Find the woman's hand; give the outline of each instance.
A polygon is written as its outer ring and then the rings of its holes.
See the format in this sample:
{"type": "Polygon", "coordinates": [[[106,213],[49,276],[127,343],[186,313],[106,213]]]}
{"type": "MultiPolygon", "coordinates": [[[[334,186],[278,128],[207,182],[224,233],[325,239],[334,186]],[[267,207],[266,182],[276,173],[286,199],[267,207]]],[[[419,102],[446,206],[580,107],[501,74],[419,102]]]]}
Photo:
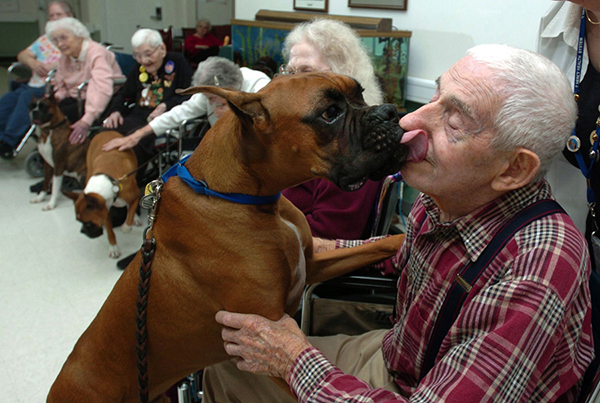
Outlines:
{"type": "Polygon", "coordinates": [[[117,111],[112,113],[103,121],[103,127],[106,128],[110,129],[114,129],[123,124],[124,120],[120,112],[117,111]]]}
{"type": "Polygon", "coordinates": [[[331,240],[314,237],[313,238],[313,249],[315,254],[322,252],[324,252],[330,250],[334,250],[336,245],[336,241],[335,240],[331,240]]]}
{"type": "Polygon", "coordinates": [[[165,103],[159,103],[161,104],[157,105],[155,109],[150,113],[148,117],[148,121],[150,121],[164,113],[166,111],[167,107],[165,103]]]}
{"type": "Polygon", "coordinates": [[[232,313],[220,310],[215,317],[217,322],[225,326],[221,332],[226,352],[230,355],[239,357],[237,367],[241,370],[282,378],[289,383],[290,373],[293,365],[300,353],[311,346],[306,337],[300,329],[294,319],[286,314],[280,319],[275,322],[258,315],[232,313]]]}
{"type": "Polygon", "coordinates": [[[86,139],[89,131],[90,125],[80,120],[77,121],[69,127],[73,130],[72,131],[68,139],[71,144],[75,145],[83,143],[86,139]]]}
{"type": "Polygon", "coordinates": [[[120,151],[124,151],[132,148],[138,144],[141,138],[137,137],[134,137],[135,132],[134,134],[125,137],[119,138],[115,138],[102,146],[103,151],[109,151],[114,149],[118,149],[120,151]]]}
{"type": "Polygon", "coordinates": [[[37,60],[32,60],[34,61],[31,61],[29,66],[33,72],[34,72],[39,76],[42,78],[45,78],[50,70],[52,69],[47,67],[48,66],[41,62],[37,60]]]}

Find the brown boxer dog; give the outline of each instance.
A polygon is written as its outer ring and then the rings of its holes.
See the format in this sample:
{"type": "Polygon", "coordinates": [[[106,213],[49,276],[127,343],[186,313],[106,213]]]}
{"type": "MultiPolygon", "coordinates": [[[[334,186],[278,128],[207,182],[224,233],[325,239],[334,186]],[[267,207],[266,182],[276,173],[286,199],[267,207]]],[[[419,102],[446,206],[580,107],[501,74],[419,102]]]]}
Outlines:
{"type": "MultiPolygon", "coordinates": [[[[166,181],[160,198],[154,223],[148,235],[156,240],[147,306],[147,352],[149,401],[166,401],[162,393],[180,379],[209,365],[228,359],[221,337],[221,326],[213,319],[218,310],[259,314],[273,320],[296,311],[305,284],[323,281],[394,255],[400,247],[402,237],[391,237],[357,247],[314,254],[310,229],[303,214],[282,196],[269,204],[239,204],[213,196],[199,195],[178,175],[166,181]]],[[[255,95],[216,87],[197,87],[181,92],[187,94],[198,92],[212,93],[227,100],[231,109],[220,118],[184,165],[194,179],[204,181],[212,191],[222,194],[239,193],[256,197],[271,197],[289,187],[317,177],[326,178],[347,190],[358,188],[368,178],[379,179],[400,169],[408,154],[408,147],[400,143],[402,135],[395,107],[391,105],[369,107],[363,102],[361,86],[351,78],[330,73],[307,73],[278,77],[255,95]]],[[[133,402],[137,400],[136,363],[136,303],[141,257],[140,252],[120,278],[95,319],[78,341],[50,391],[47,402],[133,402]]]]}
{"type": "Polygon", "coordinates": [[[137,160],[135,154],[131,149],[122,152],[115,150],[104,152],[101,147],[114,138],[123,137],[120,133],[113,131],[103,131],[94,136],[89,145],[87,152],[86,159],[88,178],[83,193],[63,192],[66,196],[74,200],[77,220],[83,223],[81,232],[93,239],[102,235],[103,227],[106,228],[109,244],[109,257],[117,259],[121,255],[112,226],[109,210],[112,206],[121,207],[129,207],[125,223],[120,228],[125,233],[131,232],[133,225],[141,226],[141,221],[135,217],[136,210],[139,199],[139,192],[135,177],[135,171],[137,167],[137,160]]]}
{"type": "Polygon", "coordinates": [[[89,144],[89,139],[78,145],[71,145],[68,140],[71,131],[69,122],[59,108],[55,100],[51,97],[34,100],[30,106],[30,115],[32,123],[39,127],[37,148],[44,161],[44,177],[42,190],[29,201],[33,203],[39,203],[45,200],[49,190],[50,182],[52,183],[50,201],[41,208],[44,212],[55,208],[60,194],[64,175],[72,176],[81,182],[85,177],[86,164],[85,159],[86,151],[89,144]]]}

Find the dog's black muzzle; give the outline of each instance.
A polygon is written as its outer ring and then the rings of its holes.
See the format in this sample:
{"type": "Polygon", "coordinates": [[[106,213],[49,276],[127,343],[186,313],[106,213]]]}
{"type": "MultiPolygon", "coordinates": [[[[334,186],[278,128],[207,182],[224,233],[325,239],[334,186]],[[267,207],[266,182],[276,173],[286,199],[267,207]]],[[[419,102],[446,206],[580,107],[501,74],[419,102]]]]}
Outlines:
{"type": "Polygon", "coordinates": [[[342,190],[358,190],[369,179],[376,181],[399,171],[408,155],[408,148],[400,143],[403,132],[399,125],[399,117],[395,106],[390,103],[356,110],[348,120],[346,129],[350,134],[348,151],[331,172],[331,178],[342,190]]]}
{"type": "Polygon", "coordinates": [[[91,238],[96,238],[102,235],[103,234],[103,230],[102,226],[98,226],[91,222],[85,222],[83,224],[80,232],[86,235],[91,238]]]}

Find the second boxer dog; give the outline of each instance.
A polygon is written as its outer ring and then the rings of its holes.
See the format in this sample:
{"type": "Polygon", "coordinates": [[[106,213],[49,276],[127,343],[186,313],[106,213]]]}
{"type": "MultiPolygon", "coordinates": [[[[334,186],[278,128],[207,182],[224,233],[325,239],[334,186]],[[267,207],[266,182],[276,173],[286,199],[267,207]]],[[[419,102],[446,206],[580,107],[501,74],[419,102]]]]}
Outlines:
{"type": "Polygon", "coordinates": [[[109,243],[109,257],[117,259],[121,255],[112,226],[110,214],[111,206],[121,207],[128,206],[128,211],[125,223],[121,227],[122,232],[131,232],[133,225],[141,225],[141,221],[135,217],[136,210],[139,199],[139,192],[135,177],[135,171],[137,167],[137,160],[135,154],[132,150],[122,151],[114,150],[107,152],[102,151],[102,146],[114,138],[123,137],[120,133],[113,131],[103,131],[94,136],[90,143],[86,156],[87,172],[87,179],[85,188],[83,192],[65,192],[64,194],[75,202],[76,219],[82,223],[81,232],[93,239],[103,234],[103,226],[106,230],[109,243]]]}
{"type": "Polygon", "coordinates": [[[31,203],[39,203],[45,201],[52,182],[50,200],[41,208],[44,212],[55,208],[60,194],[63,181],[63,175],[73,176],[80,182],[84,179],[86,166],[85,159],[86,151],[89,144],[89,139],[80,144],[75,145],[69,144],[68,137],[71,133],[70,124],[64,115],[60,110],[54,98],[44,98],[33,101],[30,107],[30,115],[32,123],[36,124],[39,128],[37,148],[44,161],[44,177],[42,190],[31,199],[31,203]]]}
{"type": "MultiPolygon", "coordinates": [[[[305,284],[323,281],[394,255],[400,246],[401,237],[390,237],[354,248],[341,249],[314,254],[311,233],[304,215],[278,192],[314,177],[327,178],[346,190],[357,188],[368,178],[381,179],[384,175],[397,172],[407,158],[422,158],[427,148],[427,138],[416,148],[401,144],[402,133],[394,105],[368,107],[363,101],[359,84],[351,78],[330,73],[307,73],[278,77],[255,95],[216,87],[197,87],[183,93],[206,92],[227,99],[231,109],[218,120],[189,159],[169,172],[156,206],[156,218],[145,236],[155,241],[149,284],[139,288],[148,288],[146,315],[138,316],[137,323],[147,330],[148,337],[139,339],[148,355],[136,354],[136,305],[139,278],[141,259],[140,252],[120,278],[95,319],[78,341],[50,391],[48,402],[133,402],[138,400],[136,360],[142,358],[148,369],[140,377],[146,376],[150,402],[167,401],[161,394],[180,379],[209,365],[228,359],[221,337],[221,326],[213,319],[218,310],[260,314],[274,321],[296,311],[305,284]]],[[[404,135],[406,139],[423,137],[411,132],[404,135]]]]}

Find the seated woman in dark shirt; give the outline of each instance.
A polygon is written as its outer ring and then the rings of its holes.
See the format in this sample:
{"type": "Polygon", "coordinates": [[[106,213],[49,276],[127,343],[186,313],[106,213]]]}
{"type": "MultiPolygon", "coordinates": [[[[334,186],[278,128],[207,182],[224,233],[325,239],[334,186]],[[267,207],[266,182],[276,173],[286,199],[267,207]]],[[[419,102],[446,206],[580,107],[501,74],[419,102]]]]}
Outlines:
{"type": "MultiPolygon", "coordinates": [[[[164,112],[190,98],[176,94],[175,90],[179,88],[186,88],[190,86],[193,72],[182,54],[167,52],[161,36],[156,30],[148,29],[140,29],[131,37],[131,43],[134,50],[133,56],[137,63],[128,76],[125,85],[114,97],[111,113],[103,123],[104,128],[116,130],[126,136],[130,134],[164,112]]],[[[155,136],[147,136],[134,148],[138,161],[138,165],[142,164],[154,155],[153,147],[155,136]]]]}

